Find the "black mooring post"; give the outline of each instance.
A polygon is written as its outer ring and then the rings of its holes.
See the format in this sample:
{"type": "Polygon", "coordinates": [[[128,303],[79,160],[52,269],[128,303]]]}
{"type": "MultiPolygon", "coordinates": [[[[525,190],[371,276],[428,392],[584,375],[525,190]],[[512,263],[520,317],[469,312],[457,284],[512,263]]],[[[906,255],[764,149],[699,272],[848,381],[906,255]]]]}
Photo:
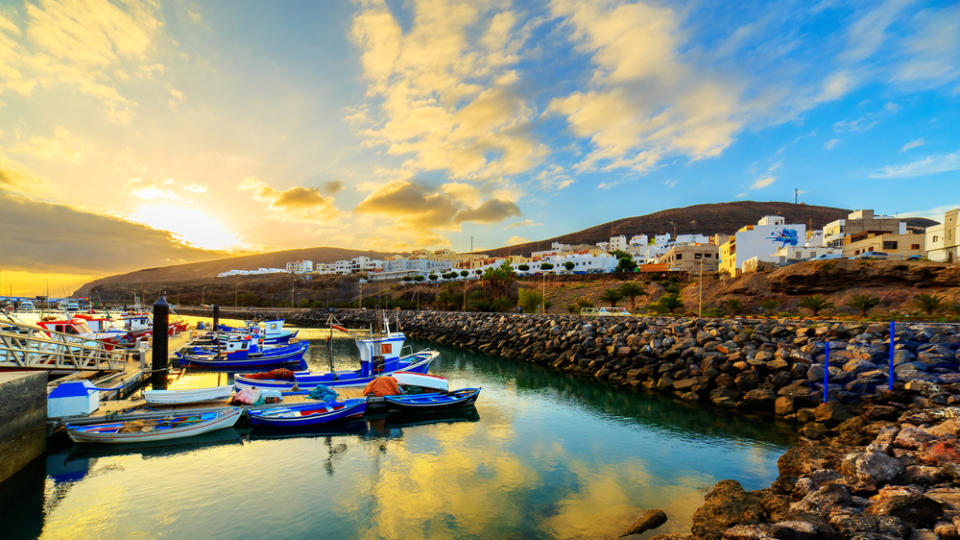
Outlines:
{"type": "Polygon", "coordinates": [[[216,358],[219,360],[221,356],[219,325],[219,319],[220,307],[217,303],[212,305],[213,317],[213,332],[214,338],[216,345],[216,358]]]}
{"type": "Polygon", "coordinates": [[[169,306],[163,294],[153,306],[152,359],[152,385],[154,389],[167,389],[168,350],[169,306]]]}

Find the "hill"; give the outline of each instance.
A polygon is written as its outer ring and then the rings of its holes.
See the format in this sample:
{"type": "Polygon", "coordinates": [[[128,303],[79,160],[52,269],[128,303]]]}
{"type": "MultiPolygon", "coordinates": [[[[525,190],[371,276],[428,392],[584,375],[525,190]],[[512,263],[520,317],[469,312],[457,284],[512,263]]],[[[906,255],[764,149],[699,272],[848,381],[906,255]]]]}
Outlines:
{"type": "Polygon", "coordinates": [[[318,262],[332,262],[342,259],[348,259],[360,256],[367,256],[381,259],[394,253],[355,250],[329,247],[316,247],[240,256],[162,267],[145,269],[123,274],[105,277],[86,284],[75,292],[74,296],[87,296],[93,288],[106,289],[123,285],[152,284],[166,284],[178,282],[194,281],[213,278],[219,273],[233,269],[254,269],[262,267],[276,267],[283,268],[287,262],[309,259],[318,262]]]}
{"type": "MultiPolygon", "coordinates": [[[[665,210],[645,215],[620,219],[575,232],[535,242],[530,242],[484,252],[494,256],[528,254],[539,249],[548,249],[552,241],[567,244],[591,244],[607,240],[612,236],[623,234],[628,237],[638,234],[650,235],[667,233],[674,234],[732,234],[744,225],[755,223],[764,215],[779,215],[784,217],[788,223],[800,223],[817,228],[837,219],[846,218],[850,210],[838,208],[779,202],[738,201],[725,203],[705,204],[665,210]]],[[[937,223],[923,218],[903,218],[912,227],[926,227],[937,223]]]]}

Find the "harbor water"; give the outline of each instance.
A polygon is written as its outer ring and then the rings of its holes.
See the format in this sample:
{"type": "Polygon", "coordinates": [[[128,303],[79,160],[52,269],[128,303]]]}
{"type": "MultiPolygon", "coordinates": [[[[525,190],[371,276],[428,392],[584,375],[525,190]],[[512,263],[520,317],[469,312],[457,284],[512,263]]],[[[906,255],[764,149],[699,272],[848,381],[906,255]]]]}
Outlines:
{"type": "MultiPolygon", "coordinates": [[[[709,489],[720,479],[736,479],[747,489],[766,487],[777,476],[776,460],[793,441],[790,429],[767,419],[753,419],[632,392],[533,366],[440,346],[441,355],[430,371],[449,378],[452,388],[478,386],[483,388],[475,409],[425,418],[370,418],[323,431],[277,433],[238,427],[157,447],[105,448],[52,440],[47,456],[0,487],[4,538],[334,538],[584,538],[617,536],[645,509],[663,508],[670,520],[654,533],[689,531],[692,515],[709,489]]],[[[226,384],[226,374],[188,372],[173,378],[171,389],[226,384]]],[[[314,329],[302,335],[312,341],[308,362],[311,370],[327,370],[325,334],[314,329]]],[[[334,339],[337,368],[355,367],[358,355],[351,340],[334,339]]],[[[412,342],[415,351],[431,344],[412,342]]]]}

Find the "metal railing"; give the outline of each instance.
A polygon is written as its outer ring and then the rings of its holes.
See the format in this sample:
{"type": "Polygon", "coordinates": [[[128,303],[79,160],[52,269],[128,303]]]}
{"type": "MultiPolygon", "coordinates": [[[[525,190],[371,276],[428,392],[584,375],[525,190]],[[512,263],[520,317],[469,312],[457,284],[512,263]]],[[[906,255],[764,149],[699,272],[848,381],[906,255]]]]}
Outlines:
{"type": "Polygon", "coordinates": [[[121,348],[108,349],[108,345],[103,342],[76,335],[44,330],[34,326],[12,321],[2,321],[0,325],[0,368],[54,370],[123,371],[129,352],[121,348]]]}

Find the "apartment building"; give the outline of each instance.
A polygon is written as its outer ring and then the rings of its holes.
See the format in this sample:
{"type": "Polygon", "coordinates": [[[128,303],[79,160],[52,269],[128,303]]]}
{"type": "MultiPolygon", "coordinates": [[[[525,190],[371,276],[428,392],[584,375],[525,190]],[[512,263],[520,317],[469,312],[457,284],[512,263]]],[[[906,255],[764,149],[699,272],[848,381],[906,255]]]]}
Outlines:
{"type": "Polygon", "coordinates": [[[670,270],[682,270],[692,274],[701,272],[706,273],[716,273],[719,269],[719,251],[718,246],[708,243],[696,243],[675,245],[657,259],[658,263],[667,265],[670,270]]]}
{"type": "Polygon", "coordinates": [[[925,232],[925,243],[926,257],[932,261],[953,263],[960,262],[960,218],[960,209],[953,209],[946,212],[941,224],[927,228],[925,232]]]}
{"type": "Polygon", "coordinates": [[[719,271],[736,277],[738,271],[742,270],[743,262],[754,257],[760,262],[777,263],[776,253],[779,247],[790,245],[799,245],[802,240],[806,238],[806,226],[802,224],[786,224],[784,218],[780,216],[765,216],[759,220],[757,224],[744,226],[734,234],[732,238],[719,247],[720,259],[719,271]]]}

